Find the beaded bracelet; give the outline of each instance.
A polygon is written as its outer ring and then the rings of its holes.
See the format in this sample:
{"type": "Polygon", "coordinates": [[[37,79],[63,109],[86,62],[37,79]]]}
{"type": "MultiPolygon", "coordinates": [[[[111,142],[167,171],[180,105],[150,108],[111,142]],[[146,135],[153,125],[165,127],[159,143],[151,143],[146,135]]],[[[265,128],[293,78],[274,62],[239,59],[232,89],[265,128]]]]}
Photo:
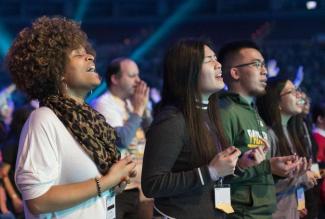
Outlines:
{"type": "Polygon", "coordinates": [[[93,178],[95,179],[97,189],[97,193],[100,198],[102,196],[102,192],[99,179],[98,177],[93,178]]]}

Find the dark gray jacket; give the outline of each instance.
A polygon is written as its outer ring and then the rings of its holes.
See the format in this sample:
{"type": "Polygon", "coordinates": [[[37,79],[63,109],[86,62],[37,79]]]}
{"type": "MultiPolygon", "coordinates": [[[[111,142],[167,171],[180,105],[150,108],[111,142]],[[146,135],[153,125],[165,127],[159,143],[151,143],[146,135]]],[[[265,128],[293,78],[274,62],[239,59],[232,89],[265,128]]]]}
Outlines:
{"type": "Polygon", "coordinates": [[[189,143],[189,136],[185,124],[184,116],[174,107],[165,107],[158,115],[149,129],[146,136],[147,140],[144,156],[142,176],[142,188],[145,195],[155,199],[155,206],[158,210],[171,218],[201,219],[224,218],[223,214],[215,209],[214,204],[214,183],[210,177],[207,164],[193,160],[193,153],[197,154],[195,147],[189,143]]]}

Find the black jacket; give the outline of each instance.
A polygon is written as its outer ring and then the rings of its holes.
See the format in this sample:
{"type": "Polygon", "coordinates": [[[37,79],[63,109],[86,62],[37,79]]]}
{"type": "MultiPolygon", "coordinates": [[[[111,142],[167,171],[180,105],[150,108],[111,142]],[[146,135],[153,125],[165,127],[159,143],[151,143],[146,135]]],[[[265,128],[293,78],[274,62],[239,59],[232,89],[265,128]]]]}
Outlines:
{"type": "Polygon", "coordinates": [[[189,143],[189,135],[186,128],[183,115],[173,107],[165,107],[157,116],[147,133],[147,142],[144,155],[142,175],[142,188],[145,196],[155,198],[155,207],[168,216],[172,218],[200,219],[223,218],[224,214],[214,209],[214,183],[210,177],[207,164],[193,160],[193,153],[197,154],[194,146],[189,143]]]}

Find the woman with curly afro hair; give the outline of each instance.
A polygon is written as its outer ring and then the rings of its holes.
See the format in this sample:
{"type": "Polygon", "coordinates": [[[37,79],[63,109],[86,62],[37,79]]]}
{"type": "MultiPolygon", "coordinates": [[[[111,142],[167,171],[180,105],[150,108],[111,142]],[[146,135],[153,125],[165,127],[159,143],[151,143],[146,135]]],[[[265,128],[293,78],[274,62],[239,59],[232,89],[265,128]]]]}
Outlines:
{"type": "Polygon", "coordinates": [[[19,89],[23,91],[32,99],[38,99],[41,107],[32,112],[21,133],[15,177],[16,183],[22,194],[25,210],[25,217],[31,218],[115,218],[114,188],[122,189],[128,180],[135,175],[134,169],[135,164],[130,157],[120,160],[116,147],[116,135],[113,128],[106,123],[104,117],[84,103],[84,99],[88,92],[100,83],[99,75],[95,72],[94,54],[86,34],[80,29],[80,25],[69,19],[57,17],[40,17],[31,26],[24,29],[17,36],[7,56],[7,64],[13,80],[19,89]]]}

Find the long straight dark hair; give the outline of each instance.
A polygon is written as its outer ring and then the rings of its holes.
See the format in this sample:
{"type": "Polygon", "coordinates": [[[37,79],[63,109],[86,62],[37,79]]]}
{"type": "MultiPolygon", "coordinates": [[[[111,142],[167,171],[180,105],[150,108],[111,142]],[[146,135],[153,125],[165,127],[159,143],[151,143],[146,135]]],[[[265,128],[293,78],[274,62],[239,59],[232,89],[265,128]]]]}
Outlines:
{"type": "MultiPolygon", "coordinates": [[[[279,106],[281,97],[280,94],[285,86],[285,84],[290,80],[284,79],[282,80],[275,80],[269,84],[266,88],[266,94],[258,98],[256,102],[258,109],[260,115],[264,121],[274,132],[278,139],[277,151],[276,155],[281,156],[290,155],[291,153],[289,143],[284,133],[281,121],[281,114],[279,106]]],[[[307,152],[305,147],[300,139],[303,139],[303,136],[299,127],[302,127],[303,125],[301,120],[297,119],[298,117],[294,116],[290,118],[287,126],[291,141],[297,152],[298,156],[306,156],[307,152]]]]}
{"type": "Polygon", "coordinates": [[[221,123],[219,105],[219,92],[214,92],[209,98],[208,111],[209,117],[211,121],[214,126],[215,131],[217,135],[218,137],[219,135],[219,140],[222,149],[225,149],[230,146],[229,142],[225,135],[223,127],[221,123]]]}
{"type": "Polygon", "coordinates": [[[299,156],[302,156],[310,158],[311,155],[308,152],[308,147],[309,147],[306,143],[305,139],[305,135],[307,134],[304,128],[304,118],[302,114],[300,114],[292,117],[288,122],[288,128],[289,132],[293,139],[293,144],[297,145],[296,146],[296,149],[299,156]]]}
{"type": "MultiPolygon", "coordinates": [[[[211,42],[201,39],[187,38],[179,41],[167,50],[164,60],[164,81],[162,95],[162,101],[161,106],[172,105],[176,107],[183,114],[190,137],[191,143],[195,145],[199,154],[199,158],[204,162],[208,162],[217,153],[215,142],[213,142],[204,124],[201,111],[197,104],[201,102],[201,95],[198,84],[201,70],[204,58],[204,47],[205,45],[213,49],[211,42]]],[[[222,145],[224,141],[224,135],[218,133],[223,133],[217,126],[218,137],[222,145]]]]}

